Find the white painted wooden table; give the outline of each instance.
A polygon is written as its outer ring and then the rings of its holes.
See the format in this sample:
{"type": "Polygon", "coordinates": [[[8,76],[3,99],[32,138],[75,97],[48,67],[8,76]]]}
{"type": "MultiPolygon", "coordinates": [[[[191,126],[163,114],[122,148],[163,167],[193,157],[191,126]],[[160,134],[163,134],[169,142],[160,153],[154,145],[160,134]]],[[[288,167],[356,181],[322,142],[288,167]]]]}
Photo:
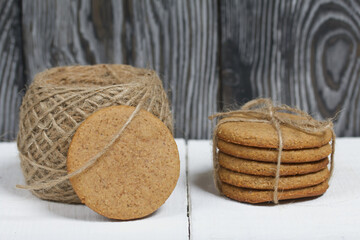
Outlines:
{"type": "Polygon", "coordinates": [[[189,140],[186,145],[185,140],[177,139],[181,161],[181,172],[179,182],[173,193],[164,205],[152,215],[144,219],[132,221],[113,221],[102,217],[85,206],[64,204],[40,200],[27,191],[16,189],[14,185],[24,182],[21,171],[15,143],[0,143],[0,240],[15,239],[78,239],[189,239],[226,239],[360,239],[360,138],[344,138],[337,141],[335,160],[335,171],[328,191],[321,197],[305,201],[292,201],[275,206],[265,205],[253,205],[236,202],[221,196],[215,190],[212,178],[211,141],[205,141],[189,140]]]}

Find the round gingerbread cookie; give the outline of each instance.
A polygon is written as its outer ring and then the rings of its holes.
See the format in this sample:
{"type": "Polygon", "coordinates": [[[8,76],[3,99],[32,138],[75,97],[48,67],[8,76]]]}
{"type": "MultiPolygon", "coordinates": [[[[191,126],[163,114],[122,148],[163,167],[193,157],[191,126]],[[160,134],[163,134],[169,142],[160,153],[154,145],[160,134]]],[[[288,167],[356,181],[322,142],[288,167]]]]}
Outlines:
{"type": "MultiPolygon", "coordinates": [[[[248,146],[264,148],[278,148],[279,143],[277,131],[275,130],[274,126],[269,123],[245,122],[226,122],[219,126],[216,135],[221,139],[227,142],[248,146]]],[[[299,149],[320,147],[328,143],[332,137],[332,133],[330,129],[328,129],[320,133],[312,134],[307,133],[282,125],[280,126],[283,140],[283,149],[299,149]]],[[[294,121],[305,120],[301,117],[291,114],[281,113],[285,116],[294,121]]]]}
{"type": "MultiPolygon", "coordinates": [[[[269,202],[273,201],[273,191],[265,190],[257,190],[251,189],[241,188],[224,183],[222,183],[221,189],[224,195],[232,199],[242,202],[253,203],[253,204],[260,203],[269,202]]],[[[328,183],[329,182],[325,181],[317,185],[305,188],[298,189],[292,190],[278,191],[278,200],[296,199],[301,198],[318,196],[324,194],[328,187],[328,183]]]]}
{"type": "MultiPolygon", "coordinates": [[[[179,178],[180,164],[177,146],[172,135],[167,127],[156,117],[144,110],[140,110],[113,145],[98,159],[94,165],[78,175],[70,179],[73,188],[83,203],[98,213],[108,218],[125,220],[142,218],[156,211],[168,198],[174,189],[179,178]]],[[[67,168],[69,173],[74,172],[103,150],[106,145],[112,140],[114,136],[123,126],[136,108],[128,106],[114,106],[102,109],[94,113],[79,126],[70,144],[67,160],[67,168]]]]}
{"type": "MultiPolygon", "coordinates": [[[[224,141],[225,140],[218,139],[217,147],[221,151],[230,155],[241,158],[252,160],[262,161],[267,162],[277,162],[278,150],[276,149],[252,147],[236,144],[224,141]]],[[[324,146],[306,149],[287,150],[283,150],[281,156],[281,163],[301,163],[317,161],[326,158],[332,151],[331,144],[325,144],[324,146]]]]}
{"type": "MultiPolygon", "coordinates": [[[[261,162],[257,161],[243,159],[234,157],[221,152],[218,153],[218,159],[220,166],[233,171],[252,175],[267,176],[276,176],[276,163],[261,162]]],[[[326,168],[329,162],[327,157],[324,159],[316,162],[292,164],[282,163],[280,167],[280,176],[289,176],[294,175],[305,174],[319,171],[322,169],[326,168]]]]}
{"type": "MultiPolygon", "coordinates": [[[[257,176],[235,172],[229,170],[222,167],[220,167],[218,173],[221,181],[238,187],[255,189],[264,190],[273,190],[275,183],[275,177],[257,176]]],[[[330,174],[329,170],[326,168],[317,172],[295,176],[289,176],[281,177],[279,181],[278,188],[280,190],[285,190],[302,188],[316,185],[328,179],[330,174]]]]}

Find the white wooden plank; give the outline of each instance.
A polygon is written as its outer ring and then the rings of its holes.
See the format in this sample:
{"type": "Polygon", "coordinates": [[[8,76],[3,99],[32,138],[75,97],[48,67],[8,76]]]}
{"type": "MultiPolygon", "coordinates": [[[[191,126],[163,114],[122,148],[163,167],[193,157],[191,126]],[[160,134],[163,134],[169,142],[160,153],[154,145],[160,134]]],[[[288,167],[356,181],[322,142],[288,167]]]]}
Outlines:
{"type": "Polygon", "coordinates": [[[109,239],[188,239],[187,202],[185,164],[186,148],[185,141],[177,139],[177,143],[179,148],[181,163],[181,169],[179,181],[174,191],[170,197],[160,209],[150,216],[141,220],[127,221],[114,221],[104,218],[85,206],[64,204],[40,200],[27,191],[16,189],[15,185],[24,182],[20,167],[15,143],[0,143],[0,157],[1,155],[0,167],[0,239],[29,239],[30,235],[32,239],[74,239],[109,239]]]}
{"type": "Polygon", "coordinates": [[[211,147],[210,141],[188,141],[188,175],[189,175],[191,239],[322,239],[360,239],[360,189],[358,185],[360,181],[360,163],[359,159],[360,151],[360,138],[344,138],[337,141],[335,160],[335,171],[328,190],[324,195],[318,198],[306,201],[295,201],[274,206],[245,204],[234,201],[219,195],[215,189],[212,178],[212,170],[211,147]]]}

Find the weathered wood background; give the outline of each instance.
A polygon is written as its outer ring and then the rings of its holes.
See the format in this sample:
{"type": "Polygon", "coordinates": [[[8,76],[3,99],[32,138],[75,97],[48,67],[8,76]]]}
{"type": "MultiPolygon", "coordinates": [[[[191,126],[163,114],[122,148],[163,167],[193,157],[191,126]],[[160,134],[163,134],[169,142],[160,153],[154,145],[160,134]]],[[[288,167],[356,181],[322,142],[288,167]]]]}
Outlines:
{"type": "Polygon", "coordinates": [[[210,138],[212,125],[207,117],[217,111],[237,106],[255,97],[269,97],[287,104],[295,105],[309,112],[319,119],[331,117],[340,111],[334,127],[338,136],[360,136],[360,5],[359,1],[299,0],[205,0],[201,1],[153,0],[148,1],[132,0],[0,0],[0,140],[15,140],[18,122],[18,108],[26,86],[30,84],[35,73],[54,66],[75,64],[124,63],[136,66],[152,68],[159,72],[171,99],[175,121],[176,137],[195,138],[210,138]]]}

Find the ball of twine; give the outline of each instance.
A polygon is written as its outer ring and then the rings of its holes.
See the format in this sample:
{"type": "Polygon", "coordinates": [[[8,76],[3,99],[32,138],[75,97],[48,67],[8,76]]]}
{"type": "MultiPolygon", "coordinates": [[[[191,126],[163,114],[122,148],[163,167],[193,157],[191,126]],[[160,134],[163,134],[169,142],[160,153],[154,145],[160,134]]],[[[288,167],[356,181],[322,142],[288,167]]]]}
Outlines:
{"type": "MultiPolygon", "coordinates": [[[[117,105],[135,106],[136,110],[113,139],[109,146],[119,137],[126,126],[141,108],[150,112],[156,116],[172,131],[172,117],[167,97],[158,75],[152,70],[136,68],[126,65],[102,65],[89,66],[72,66],[52,68],[36,75],[34,80],[25,94],[20,110],[20,122],[17,142],[22,169],[27,186],[18,186],[30,190],[34,195],[42,199],[71,203],[81,203],[70,183],[66,168],[67,153],[72,138],[80,124],[90,115],[101,108],[117,105]]],[[[100,155],[93,159],[74,176],[92,165],[106,150],[105,148],[100,155]]]]}

